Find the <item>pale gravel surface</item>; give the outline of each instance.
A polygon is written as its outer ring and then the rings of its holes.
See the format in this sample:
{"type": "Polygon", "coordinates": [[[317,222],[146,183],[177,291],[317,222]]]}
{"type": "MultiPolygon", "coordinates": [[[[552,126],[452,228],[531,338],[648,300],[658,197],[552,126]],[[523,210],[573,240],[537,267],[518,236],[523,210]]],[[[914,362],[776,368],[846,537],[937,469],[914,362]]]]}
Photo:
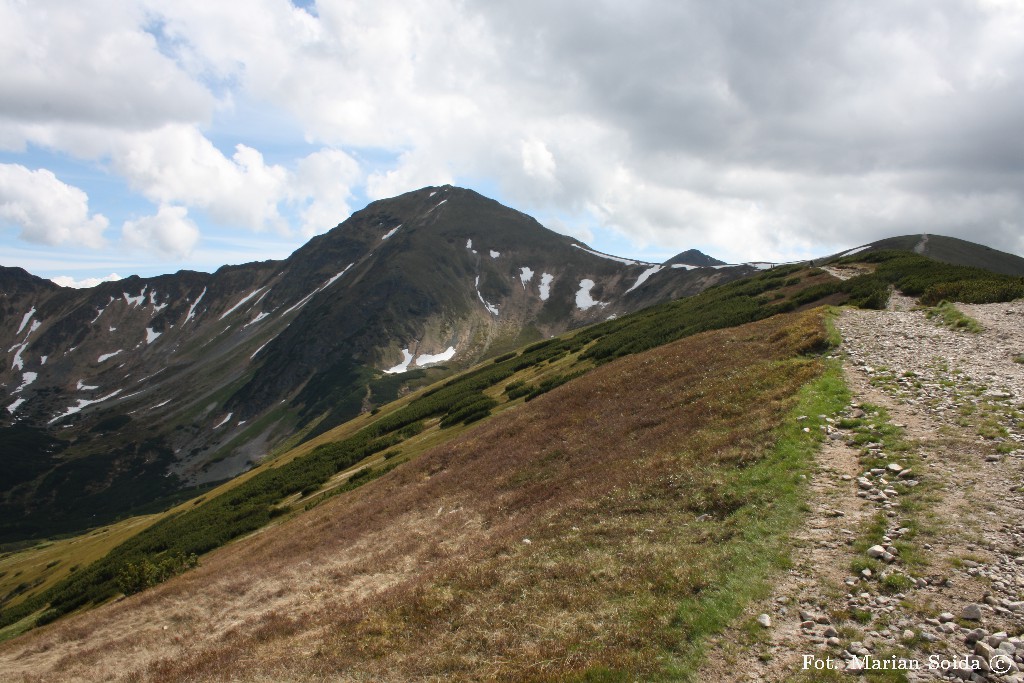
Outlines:
{"type": "MultiPolygon", "coordinates": [[[[851,562],[858,558],[851,539],[863,521],[881,513],[895,542],[908,518],[896,494],[881,495],[885,476],[859,471],[858,450],[845,445],[847,434],[835,427],[818,457],[818,469],[812,482],[811,507],[804,527],[795,536],[794,568],[776,581],[771,597],[751,607],[745,618],[767,613],[772,625],[752,639],[737,627],[710,645],[708,661],[698,680],[733,681],[819,680],[820,675],[801,667],[805,654],[819,661],[830,659],[840,671],[845,670],[852,651],[880,658],[895,652],[902,662],[918,661],[923,670],[907,672],[907,680],[967,680],[1024,681],[1024,676],[1011,671],[1003,677],[981,670],[953,673],[928,669],[930,655],[944,663],[980,652],[991,658],[991,646],[1005,640],[1017,667],[1024,668],[1024,553],[1024,434],[1024,365],[1013,360],[1024,352],[1024,302],[959,307],[985,327],[981,335],[946,329],[914,307],[914,300],[894,294],[888,311],[845,310],[837,322],[844,340],[840,353],[854,399],[843,415],[853,415],[861,403],[885,406],[893,423],[904,427],[920,468],[911,475],[932,490],[924,509],[916,514],[933,528],[917,540],[924,564],[907,567],[899,557],[883,571],[913,575],[918,585],[891,596],[880,590],[877,579],[852,576],[851,562]],[[863,626],[842,616],[849,607],[871,613],[871,621],[863,626]],[[980,605],[981,621],[959,620],[965,606],[980,605]],[[968,641],[967,632],[977,626],[985,631],[981,646],[968,641]]],[[[899,462],[900,454],[885,454],[899,462]]]]}
{"type": "MultiPolygon", "coordinates": [[[[945,329],[919,311],[907,310],[907,299],[900,296],[887,312],[849,311],[839,320],[849,361],[858,376],[862,396],[874,384],[897,423],[904,423],[929,465],[924,475],[938,485],[937,498],[928,510],[941,530],[927,551],[927,571],[934,580],[926,587],[910,590],[891,615],[895,634],[907,629],[932,641],[907,645],[914,658],[926,664],[930,653],[947,660],[985,651],[985,647],[968,643],[964,631],[975,626],[987,630],[990,643],[1021,636],[1024,630],[1024,450],[1020,412],[1024,405],[1024,366],[1014,361],[1024,340],[1024,302],[959,307],[985,328],[981,334],[945,329]],[[934,618],[945,611],[959,618],[965,605],[982,604],[982,619],[977,622],[960,621],[962,628],[938,624],[934,618]]],[[[969,672],[962,668],[959,676],[979,680],[1024,680],[1024,676],[1011,671],[1004,677],[982,671],[969,672]]],[[[925,670],[911,674],[910,680],[935,680],[944,672],[925,670]]],[[[1020,641],[1012,642],[1016,662],[1012,668],[1024,665],[1020,641]]]]}

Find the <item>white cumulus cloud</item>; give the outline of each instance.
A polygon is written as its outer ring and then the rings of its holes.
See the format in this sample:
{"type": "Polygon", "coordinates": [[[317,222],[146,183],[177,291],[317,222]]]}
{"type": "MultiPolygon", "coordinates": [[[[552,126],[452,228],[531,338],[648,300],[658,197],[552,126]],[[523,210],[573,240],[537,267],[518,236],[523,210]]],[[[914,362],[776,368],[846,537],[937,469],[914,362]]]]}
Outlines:
{"type": "Polygon", "coordinates": [[[124,278],[116,273],[112,273],[103,277],[89,277],[80,279],[76,279],[71,276],[58,276],[50,278],[52,282],[60,286],[64,287],[80,289],[81,288],[90,288],[95,286],[104,282],[117,281],[124,278]]]}
{"type": "Polygon", "coordinates": [[[562,221],[551,227],[671,251],[706,245],[725,259],[780,258],[815,247],[821,253],[896,233],[944,232],[1012,251],[1024,251],[1024,135],[1024,12],[1014,0],[938,0],[929,4],[825,0],[813,3],[670,0],[615,3],[461,0],[318,0],[312,12],[284,0],[250,0],[241,13],[232,2],[109,0],[100,14],[83,3],[0,2],[0,150],[48,150],[93,162],[156,205],[184,207],[201,223],[304,237],[331,227],[349,214],[357,197],[382,198],[430,184],[454,183],[476,186],[529,213],[562,221]]]}
{"type": "Polygon", "coordinates": [[[195,223],[188,218],[188,212],[186,207],[161,205],[156,215],[124,222],[122,234],[125,241],[132,246],[155,251],[163,254],[180,258],[189,255],[200,238],[200,232],[195,223]]]}
{"type": "Polygon", "coordinates": [[[136,189],[153,202],[164,204],[172,203],[205,210],[217,222],[230,226],[257,230],[272,229],[286,232],[287,226],[278,211],[278,204],[288,193],[288,172],[280,165],[266,164],[261,152],[239,143],[230,159],[194,126],[170,124],[151,131],[127,134],[114,141],[111,152],[113,167],[136,189]]]}
{"type": "Polygon", "coordinates": [[[291,184],[294,201],[301,206],[301,233],[307,237],[324,232],[348,217],[352,210],[349,203],[352,196],[351,188],[361,179],[361,171],[358,162],[342,150],[327,148],[311,154],[299,161],[291,184]]]}
{"type": "Polygon", "coordinates": [[[72,244],[95,248],[104,245],[103,233],[108,226],[108,221],[102,214],[90,214],[88,195],[79,188],[64,183],[47,169],[31,170],[18,164],[0,164],[0,221],[16,226],[21,229],[20,237],[28,241],[51,245],[72,244]]]}
{"type": "Polygon", "coordinates": [[[529,176],[548,181],[554,180],[557,166],[553,155],[543,141],[535,139],[525,140],[521,143],[522,164],[524,172],[529,176]]]}
{"type": "Polygon", "coordinates": [[[216,101],[208,90],[161,50],[152,15],[134,1],[112,0],[103,3],[102,11],[67,2],[0,2],[0,118],[3,122],[0,144],[13,149],[23,148],[26,142],[47,143],[61,126],[94,125],[109,130],[144,129],[172,121],[207,121],[216,101]]]}

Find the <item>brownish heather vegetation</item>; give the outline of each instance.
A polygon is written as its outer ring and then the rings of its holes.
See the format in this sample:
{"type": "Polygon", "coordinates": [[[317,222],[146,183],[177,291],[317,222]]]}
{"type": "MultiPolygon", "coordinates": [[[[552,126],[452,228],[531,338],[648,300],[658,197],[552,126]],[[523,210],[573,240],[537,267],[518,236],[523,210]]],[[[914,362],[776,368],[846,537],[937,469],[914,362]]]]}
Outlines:
{"type": "Polygon", "coordinates": [[[819,309],[692,337],[607,364],[520,407],[486,421],[361,488],[210,554],[196,569],[145,592],[47,626],[0,647],[0,666],[7,680],[237,681],[586,680],[656,679],[671,671],[691,670],[696,645],[718,610],[723,621],[736,615],[717,597],[740,570],[762,560],[781,563],[783,544],[759,535],[778,502],[798,487],[800,468],[791,461],[769,462],[778,431],[802,386],[821,375],[825,363],[805,354],[825,347],[824,313],[819,309]]]}

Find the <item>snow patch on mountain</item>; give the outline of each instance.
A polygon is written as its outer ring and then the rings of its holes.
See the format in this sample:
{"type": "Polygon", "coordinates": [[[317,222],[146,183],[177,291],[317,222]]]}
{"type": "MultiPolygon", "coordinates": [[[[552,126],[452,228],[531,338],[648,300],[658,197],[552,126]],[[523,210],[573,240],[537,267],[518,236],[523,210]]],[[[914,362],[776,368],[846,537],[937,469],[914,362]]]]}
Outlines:
{"type": "Polygon", "coordinates": [[[489,255],[490,255],[492,259],[496,259],[500,257],[500,252],[492,250],[489,250],[489,255]]]}
{"type": "Polygon", "coordinates": [[[525,266],[520,268],[520,279],[523,285],[525,291],[526,287],[527,289],[527,284],[531,281],[534,274],[534,271],[528,267],[525,266]]]}
{"type": "Polygon", "coordinates": [[[21,356],[28,345],[27,341],[19,345],[16,345],[10,348],[8,352],[17,350],[12,362],[12,369],[23,370],[24,368],[24,362],[21,356]]]}
{"type": "Polygon", "coordinates": [[[317,294],[326,289],[346,273],[355,263],[351,263],[343,269],[343,270],[327,280],[324,284],[319,287],[295,304],[287,309],[282,315],[286,316],[295,310],[304,306],[317,294]]]}
{"type": "Polygon", "coordinates": [[[341,271],[332,277],[323,285],[313,293],[317,293],[329,287],[336,281],[344,275],[355,263],[351,263],[341,271]]]}
{"type": "Polygon", "coordinates": [[[149,296],[149,304],[152,306],[154,314],[158,313],[167,307],[168,303],[166,302],[162,304],[156,304],[156,297],[157,293],[155,290],[151,290],[149,296]]]}
{"type": "Polygon", "coordinates": [[[102,363],[119,354],[124,350],[118,350],[111,353],[105,354],[100,355],[97,360],[98,363],[102,363]]]}
{"type": "Polygon", "coordinates": [[[267,312],[261,312],[242,328],[244,329],[259,322],[267,317],[271,314],[267,312]]]}
{"type": "Polygon", "coordinates": [[[25,398],[19,398],[7,407],[8,412],[13,415],[18,409],[26,400],[25,398]]]}
{"type": "Polygon", "coordinates": [[[247,295],[237,303],[220,316],[219,320],[224,320],[229,315],[239,308],[254,297],[266,287],[262,287],[256,290],[255,290],[247,295]]]}
{"type": "Polygon", "coordinates": [[[125,292],[122,293],[123,298],[129,306],[133,307],[142,305],[146,298],[147,284],[139,295],[132,296],[125,292]]]}
{"type": "Polygon", "coordinates": [[[95,400],[77,399],[78,405],[70,407],[63,413],[53,418],[48,422],[51,424],[65,417],[78,413],[87,406],[99,403],[110,399],[120,394],[123,390],[119,389],[105,396],[95,400]]]}
{"type": "Polygon", "coordinates": [[[651,266],[655,264],[615,256],[595,251],[578,244],[573,244],[572,246],[586,252],[599,257],[628,265],[644,265],[651,266]]]}
{"type": "Polygon", "coordinates": [[[146,340],[146,344],[149,345],[162,335],[162,332],[158,332],[154,331],[152,327],[147,327],[146,330],[147,337],[146,340]]]}
{"type": "Polygon", "coordinates": [[[194,317],[195,312],[196,308],[207,292],[207,288],[204,287],[203,291],[196,300],[196,301],[191,304],[190,308],[183,324],[186,323],[194,317]]]}
{"type": "Polygon", "coordinates": [[[390,374],[397,374],[406,372],[410,364],[414,358],[413,354],[407,349],[402,349],[403,361],[394,367],[384,370],[385,373],[390,374]]]}
{"type": "Polygon", "coordinates": [[[262,345],[250,356],[250,360],[253,360],[270,342],[274,340],[272,339],[262,345]]]}
{"type": "Polygon", "coordinates": [[[24,361],[21,356],[24,351],[28,348],[32,334],[42,326],[42,321],[34,320],[31,324],[29,329],[25,336],[24,341],[20,344],[16,344],[9,349],[8,352],[16,351],[12,363],[12,369],[24,371],[24,361]]]}
{"type": "Polygon", "coordinates": [[[588,279],[582,279],[579,284],[579,290],[577,291],[575,299],[577,308],[582,310],[586,310],[594,306],[607,306],[607,302],[600,302],[593,299],[590,293],[591,289],[595,286],[595,281],[588,279]]]}
{"type": "Polygon", "coordinates": [[[394,235],[403,225],[400,224],[382,236],[381,241],[386,240],[394,235]]]}
{"type": "Polygon", "coordinates": [[[444,351],[437,354],[422,354],[415,358],[408,348],[402,349],[403,358],[402,362],[389,369],[383,371],[388,374],[397,374],[406,372],[409,368],[411,364],[420,367],[447,361],[452,359],[456,355],[456,350],[454,346],[450,346],[444,351]]]}
{"type": "Polygon", "coordinates": [[[293,311],[302,307],[312,299],[312,298],[321,290],[317,289],[289,308],[281,315],[286,316],[293,311]]]}
{"type": "Polygon", "coordinates": [[[475,282],[476,292],[480,300],[488,311],[497,317],[499,315],[499,311],[497,306],[489,303],[483,298],[482,294],[479,289],[479,276],[477,276],[475,282]]]}
{"type": "Polygon", "coordinates": [[[447,350],[438,354],[423,354],[417,357],[415,364],[420,367],[447,361],[454,357],[456,350],[454,346],[449,346],[447,350]]]}
{"type": "Polygon", "coordinates": [[[221,420],[218,424],[214,425],[213,429],[217,429],[225,424],[230,421],[233,416],[233,412],[229,414],[221,420]]]}
{"type": "Polygon", "coordinates": [[[21,334],[31,318],[33,317],[37,309],[33,306],[29,312],[24,315],[20,325],[15,335],[21,334]]]}
{"type": "Polygon", "coordinates": [[[14,389],[12,393],[18,393],[31,384],[37,379],[39,373],[28,371],[22,372],[22,383],[18,388],[14,389]]]}
{"type": "Polygon", "coordinates": [[[539,296],[542,301],[546,301],[550,295],[550,286],[554,278],[553,274],[543,273],[541,279],[539,290],[539,296]]]}
{"type": "Polygon", "coordinates": [[[485,307],[492,315],[499,316],[499,310],[497,306],[490,303],[483,299],[482,295],[478,291],[478,296],[485,307]]]}
{"type": "Polygon", "coordinates": [[[627,294],[635,290],[641,286],[652,276],[662,270],[665,266],[657,265],[645,270],[638,278],[634,285],[625,292],[627,294]]]}
{"type": "Polygon", "coordinates": [[[85,385],[82,380],[78,380],[76,387],[77,390],[82,391],[90,391],[98,389],[100,387],[96,386],[85,385]]]}

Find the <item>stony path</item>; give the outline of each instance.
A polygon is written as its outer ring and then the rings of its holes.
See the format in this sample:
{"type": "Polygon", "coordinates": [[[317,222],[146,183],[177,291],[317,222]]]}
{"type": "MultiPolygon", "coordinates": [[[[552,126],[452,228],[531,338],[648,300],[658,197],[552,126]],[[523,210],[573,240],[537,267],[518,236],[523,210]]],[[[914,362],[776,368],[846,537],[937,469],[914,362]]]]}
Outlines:
{"type": "Polygon", "coordinates": [[[771,597],[752,609],[750,616],[770,625],[757,632],[738,628],[712,644],[702,680],[818,680],[817,666],[854,674],[859,666],[921,667],[905,672],[906,680],[1024,681],[1024,601],[1024,364],[1015,360],[1024,354],[1024,303],[960,307],[984,326],[982,335],[945,329],[912,307],[910,300],[895,295],[888,311],[844,311],[839,320],[846,377],[855,398],[843,414],[830,420],[829,437],[818,459],[807,523],[797,536],[794,567],[776,583],[771,597]],[[902,429],[901,450],[890,449],[875,405],[889,411],[889,424],[902,429]]]}

